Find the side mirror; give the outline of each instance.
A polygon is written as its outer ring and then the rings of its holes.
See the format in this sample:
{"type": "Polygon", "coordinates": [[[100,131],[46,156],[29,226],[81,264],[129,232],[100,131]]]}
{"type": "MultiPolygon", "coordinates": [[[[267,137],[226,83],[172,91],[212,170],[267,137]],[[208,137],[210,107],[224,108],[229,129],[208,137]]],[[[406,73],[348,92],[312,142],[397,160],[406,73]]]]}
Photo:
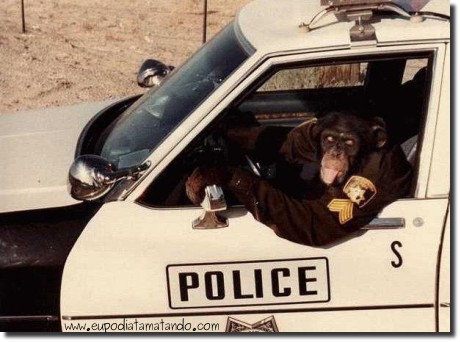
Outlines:
{"type": "Polygon", "coordinates": [[[228,219],[220,216],[215,212],[226,210],[227,207],[225,199],[224,194],[221,187],[214,185],[205,187],[205,197],[201,205],[204,210],[203,214],[198,218],[194,220],[193,225],[193,229],[208,229],[223,228],[228,226],[228,219]]]}
{"type": "Polygon", "coordinates": [[[110,191],[117,181],[124,179],[131,179],[139,177],[141,173],[149,167],[150,161],[139,166],[117,170],[109,161],[97,155],[82,155],[75,159],[70,168],[68,177],[69,191],[73,198],[79,200],[90,201],[98,199],[104,196],[110,191]]]}
{"type": "Polygon", "coordinates": [[[149,87],[158,86],[162,81],[174,68],[173,66],[168,66],[161,62],[156,60],[147,59],[141,66],[138,72],[137,77],[137,82],[139,86],[144,87],[149,87]]]}

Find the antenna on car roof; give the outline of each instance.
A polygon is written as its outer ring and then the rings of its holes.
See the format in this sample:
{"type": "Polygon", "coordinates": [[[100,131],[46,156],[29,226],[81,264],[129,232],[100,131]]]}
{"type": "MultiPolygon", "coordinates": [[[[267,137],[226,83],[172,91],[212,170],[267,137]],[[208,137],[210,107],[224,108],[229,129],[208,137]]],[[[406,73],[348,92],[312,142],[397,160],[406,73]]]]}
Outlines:
{"type": "Polygon", "coordinates": [[[322,6],[328,6],[313,17],[309,23],[302,22],[299,26],[306,28],[307,32],[320,28],[321,26],[313,27],[322,18],[331,13],[334,13],[339,22],[348,21],[355,21],[355,24],[350,31],[350,36],[352,41],[356,41],[375,40],[375,29],[369,22],[374,15],[380,13],[392,13],[407,18],[413,22],[421,22],[426,18],[431,17],[446,20],[450,20],[449,16],[433,12],[413,11],[407,11],[393,0],[320,0],[322,6]]]}

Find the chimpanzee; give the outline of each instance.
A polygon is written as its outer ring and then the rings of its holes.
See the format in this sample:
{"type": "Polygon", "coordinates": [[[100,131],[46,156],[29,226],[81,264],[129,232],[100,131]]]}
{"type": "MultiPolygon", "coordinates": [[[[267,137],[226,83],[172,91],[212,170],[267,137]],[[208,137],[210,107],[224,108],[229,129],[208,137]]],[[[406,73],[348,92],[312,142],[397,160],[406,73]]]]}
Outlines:
{"type": "Polygon", "coordinates": [[[260,127],[228,130],[228,138],[245,150],[251,150],[263,160],[278,160],[280,173],[275,181],[267,181],[241,168],[231,169],[222,167],[196,168],[185,184],[188,198],[197,205],[203,199],[204,187],[211,184],[219,185],[236,197],[253,215],[259,221],[270,227],[281,237],[297,243],[313,246],[321,246],[338,240],[357,230],[371,221],[386,205],[408,194],[411,185],[412,169],[399,145],[390,145],[387,141],[387,136],[384,121],[379,118],[363,118],[352,112],[332,112],[320,117],[309,120],[291,130],[279,127],[260,127]],[[309,179],[303,176],[305,165],[317,165],[318,173],[309,179]]]}

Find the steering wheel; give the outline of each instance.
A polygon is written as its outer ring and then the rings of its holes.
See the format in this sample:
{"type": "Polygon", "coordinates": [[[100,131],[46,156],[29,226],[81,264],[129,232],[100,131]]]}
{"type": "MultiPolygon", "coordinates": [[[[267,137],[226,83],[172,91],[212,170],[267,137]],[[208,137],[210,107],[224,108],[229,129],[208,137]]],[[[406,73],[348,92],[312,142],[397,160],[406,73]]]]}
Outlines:
{"type": "Polygon", "coordinates": [[[245,154],[244,156],[252,172],[257,176],[262,178],[262,171],[260,165],[252,160],[248,155],[249,154],[245,154]]]}
{"type": "Polygon", "coordinates": [[[187,162],[196,167],[199,166],[210,165],[239,165],[243,166],[246,165],[248,170],[258,177],[263,178],[265,175],[261,166],[256,160],[247,153],[238,150],[233,153],[229,147],[230,144],[225,137],[219,134],[212,134],[207,136],[200,145],[193,149],[191,156],[193,157],[187,162]]]}

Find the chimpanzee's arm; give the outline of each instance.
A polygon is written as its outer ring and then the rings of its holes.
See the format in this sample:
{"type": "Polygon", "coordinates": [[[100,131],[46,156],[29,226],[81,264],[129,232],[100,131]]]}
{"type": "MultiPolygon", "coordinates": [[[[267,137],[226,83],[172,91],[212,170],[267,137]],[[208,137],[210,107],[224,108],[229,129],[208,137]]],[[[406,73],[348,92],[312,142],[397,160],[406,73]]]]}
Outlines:
{"type": "MultiPolygon", "coordinates": [[[[255,219],[272,228],[277,235],[288,240],[310,246],[321,246],[344,237],[358,228],[354,229],[349,223],[348,226],[340,225],[334,214],[328,209],[326,204],[319,200],[303,201],[297,200],[287,195],[281,191],[271,186],[269,183],[241,170],[237,170],[234,174],[229,186],[230,191],[238,198],[253,215],[255,219]]],[[[363,226],[371,220],[375,214],[359,219],[363,226]]],[[[356,222],[359,220],[355,217],[356,222]]]]}
{"type": "Polygon", "coordinates": [[[245,205],[257,220],[271,227],[279,236],[294,242],[312,246],[319,246],[327,244],[344,237],[370,222],[386,205],[406,195],[411,185],[411,168],[398,149],[390,151],[383,156],[373,156],[380,170],[379,174],[368,174],[370,169],[378,169],[373,167],[368,168],[358,177],[365,177],[371,179],[376,189],[375,193],[367,196],[365,205],[359,205],[352,201],[343,191],[332,195],[328,192],[318,200],[296,200],[257,177],[242,170],[236,170],[227,188],[245,205]]]}

